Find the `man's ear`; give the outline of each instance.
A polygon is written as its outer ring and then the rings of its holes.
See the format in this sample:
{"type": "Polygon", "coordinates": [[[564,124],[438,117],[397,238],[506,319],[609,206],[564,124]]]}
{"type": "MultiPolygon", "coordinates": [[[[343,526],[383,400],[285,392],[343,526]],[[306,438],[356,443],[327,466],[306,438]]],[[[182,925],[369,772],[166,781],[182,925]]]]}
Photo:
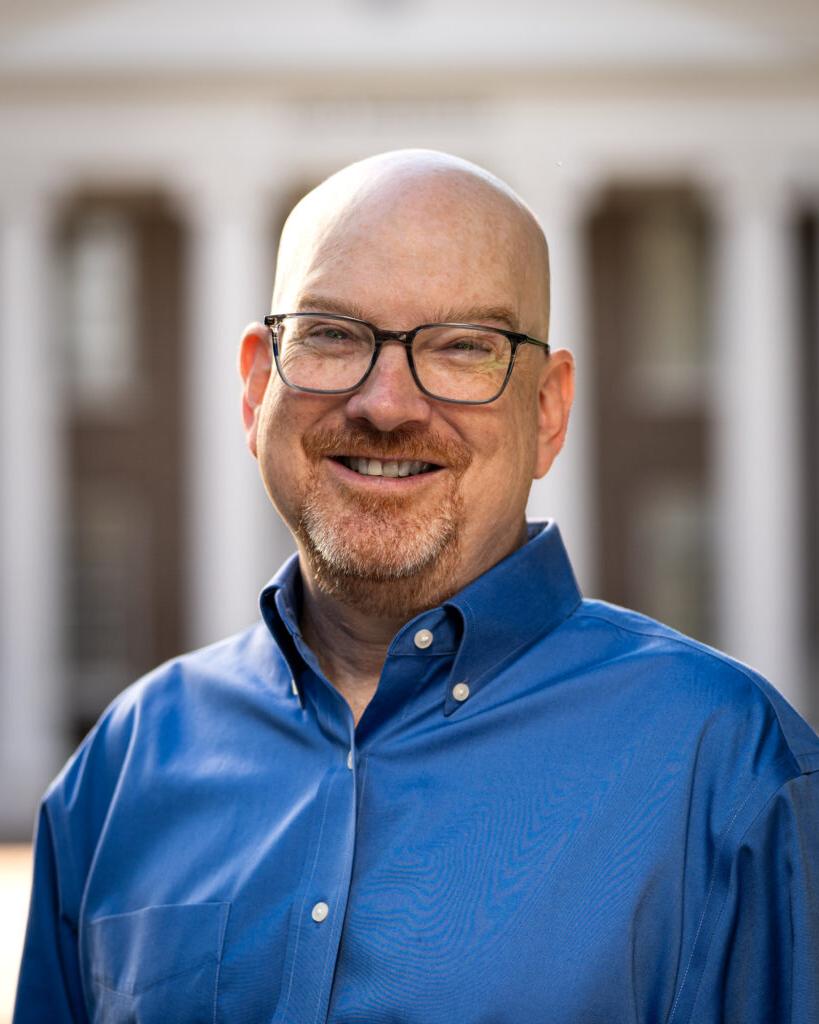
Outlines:
{"type": "Polygon", "coordinates": [[[244,330],[240,345],[238,369],[243,382],[242,413],[248,447],[254,456],[257,456],[257,444],[256,440],[259,412],[270,377],[272,369],[272,352],[268,328],[257,322],[253,322],[244,330]]]}
{"type": "Polygon", "coordinates": [[[538,437],[536,465],[534,478],[539,479],[547,473],[565,441],[571,407],[574,397],[575,366],[572,354],[566,349],[552,352],[548,358],[540,376],[538,394],[538,437]]]}

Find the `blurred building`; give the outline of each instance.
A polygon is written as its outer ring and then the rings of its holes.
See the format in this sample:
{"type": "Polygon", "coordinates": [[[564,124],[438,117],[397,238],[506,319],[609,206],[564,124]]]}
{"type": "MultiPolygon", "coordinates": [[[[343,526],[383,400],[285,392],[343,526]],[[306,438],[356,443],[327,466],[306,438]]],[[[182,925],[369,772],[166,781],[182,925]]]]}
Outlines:
{"type": "Polygon", "coordinates": [[[282,5],[256,0],[117,0],[4,6],[0,14],[0,411],[0,779],[0,839],[28,835],[38,795],[76,742],[116,692],[163,659],[243,627],[256,617],[256,594],[292,547],[264,494],[241,431],[236,352],[241,327],[268,311],[277,232],[291,203],[328,173],[356,158],[396,147],[423,146],[450,150],[496,171],[523,194],[547,228],[553,259],[553,345],[575,351],[580,388],[566,450],[554,472],[533,489],[530,513],[559,520],[586,592],[645,610],[761,668],[807,716],[817,718],[819,383],[817,216],[819,209],[819,9],[760,0],[660,2],[355,0],[282,5]]]}

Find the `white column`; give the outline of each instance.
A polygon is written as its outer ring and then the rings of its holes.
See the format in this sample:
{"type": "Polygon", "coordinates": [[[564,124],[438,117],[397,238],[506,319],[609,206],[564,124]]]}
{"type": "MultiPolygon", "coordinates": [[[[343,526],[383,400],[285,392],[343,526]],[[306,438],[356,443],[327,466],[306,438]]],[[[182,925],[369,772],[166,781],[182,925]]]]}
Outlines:
{"type": "Polygon", "coordinates": [[[786,188],[780,181],[743,172],[726,181],[716,195],[719,231],[717,274],[716,358],[714,368],[714,433],[713,468],[717,502],[717,579],[721,645],[731,654],[761,670],[799,710],[808,710],[800,606],[802,595],[800,451],[798,365],[796,322],[795,248],[792,243],[790,209],[786,188]]]}
{"type": "Polygon", "coordinates": [[[188,639],[194,646],[215,641],[252,623],[258,616],[257,594],[292,545],[264,492],[256,463],[245,444],[241,414],[241,385],[237,370],[238,343],[245,324],[267,313],[272,286],[273,240],[270,235],[270,205],[267,192],[256,184],[230,180],[228,176],[193,187],[181,195],[191,228],[188,335],[185,355],[187,420],[187,493],[188,639]]]}
{"type": "Polygon", "coordinates": [[[30,833],[38,798],[64,758],[64,696],[66,685],[63,656],[63,526],[65,522],[63,428],[60,384],[61,354],[57,349],[57,307],[52,271],[50,202],[34,189],[4,197],[0,210],[0,484],[3,498],[0,514],[0,762],[0,835],[24,837],[30,833]]]}
{"type": "Polygon", "coordinates": [[[530,518],[556,518],[568,547],[581,587],[586,594],[593,595],[598,582],[595,514],[596,506],[590,354],[588,311],[588,286],[584,256],[586,215],[595,190],[589,180],[557,181],[532,176],[530,170],[525,181],[520,183],[521,192],[540,220],[549,242],[551,277],[551,320],[549,340],[553,349],[567,348],[572,352],[576,365],[576,394],[565,447],[546,477],[534,483],[527,510],[530,518]]]}

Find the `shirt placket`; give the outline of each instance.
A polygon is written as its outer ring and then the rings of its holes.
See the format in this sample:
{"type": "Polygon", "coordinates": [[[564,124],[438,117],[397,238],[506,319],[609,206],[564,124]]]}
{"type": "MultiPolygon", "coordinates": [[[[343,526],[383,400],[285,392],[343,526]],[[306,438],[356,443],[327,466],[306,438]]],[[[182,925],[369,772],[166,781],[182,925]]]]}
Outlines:
{"type": "Polygon", "coordinates": [[[328,758],[329,766],[318,786],[313,800],[314,812],[309,838],[305,846],[304,863],[299,884],[294,895],[284,967],[282,992],[273,1020],[278,1024],[310,1024],[326,1020],[349,894],[355,843],[356,795],[356,770],[352,722],[343,722],[337,700],[325,693],[319,694],[319,716],[333,730],[321,729],[328,746],[319,756],[328,758]]]}
{"type": "Polygon", "coordinates": [[[406,699],[441,659],[428,649],[434,647],[435,631],[440,625],[443,613],[437,612],[418,621],[403,640],[404,654],[413,654],[412,658],[387,659],[373,710],[368,708],[369,718],[362,719],[363,732],[357,737],[363,748],[356,749],[357,735],[349,708],[322,676],[313,656],[298,636],[296,642],[306,666],[294,691],[304,695],[304,708],[313,716],[326,745],[319,756],[327,756],[332,763],[323,776],[313,801],[314,811],[302,874],[294,896],[284,962],[282,991],[274,1018],[275,1024],[318,1024],[327,1020],[343,934],[346,911],[351,888],[360,807],[369,760],[361,753],[390,722],[406,710],[406,699]]]}

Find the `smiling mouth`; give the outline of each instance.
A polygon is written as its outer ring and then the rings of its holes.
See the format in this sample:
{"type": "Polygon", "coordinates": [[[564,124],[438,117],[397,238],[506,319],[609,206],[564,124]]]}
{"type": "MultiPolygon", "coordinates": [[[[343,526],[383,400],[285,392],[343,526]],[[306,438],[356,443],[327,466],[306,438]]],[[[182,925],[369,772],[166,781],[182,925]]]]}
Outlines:
{"type": "Polygon", "coordinates": [[[437,471],[444,468],[433,463],[417,460],[380,459],[376,458],[353,456],[336,456],[332,458],[352,471],[364,476],[379,476],[395,478],[400,477],[414,476],[437,471]]]}

